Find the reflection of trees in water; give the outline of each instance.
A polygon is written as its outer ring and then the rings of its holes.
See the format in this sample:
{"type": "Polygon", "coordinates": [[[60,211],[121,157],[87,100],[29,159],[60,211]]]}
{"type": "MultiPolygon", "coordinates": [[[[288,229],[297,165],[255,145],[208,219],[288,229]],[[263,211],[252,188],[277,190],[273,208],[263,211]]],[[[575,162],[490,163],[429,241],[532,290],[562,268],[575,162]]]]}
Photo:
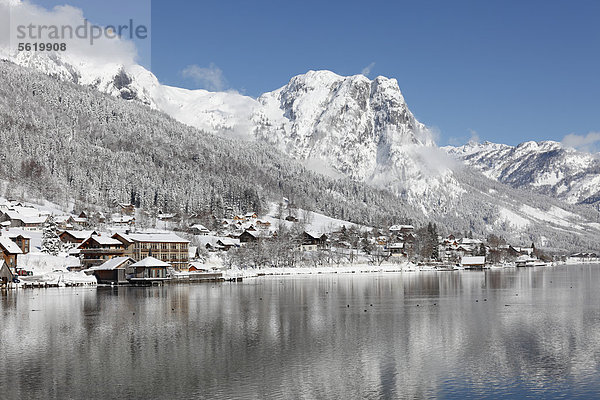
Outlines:
{"type": "Polygon", "coordinates": [[[583,267],[578,272],[561,268],[366,275],[326,275],[314,277],[263,278],[236,284],[175,285],[155,288],[103,288],[68,291],[38,291],[41,301],[26,299],[33,291],[19,293],[17,301],[1,298],[3,322],[0,328],[2,349],[0,362],[12,366],[13,372],[36,380],[26,383],[9,383],[10,378],[2,377],[0,382],[13,398],[32,393],[83,397],[266,397],[271,394],[281,397],[433,397],[461,386],[488,395],[495,385],[508,387],[519,384],[526,388],[553,388],[575,381],[584,383],[597,368],[600,339],[597,285],[600,279],[594,267],[583,267]],[[32,304],[43,304],[44,313],[31,313],[32,304]]]}

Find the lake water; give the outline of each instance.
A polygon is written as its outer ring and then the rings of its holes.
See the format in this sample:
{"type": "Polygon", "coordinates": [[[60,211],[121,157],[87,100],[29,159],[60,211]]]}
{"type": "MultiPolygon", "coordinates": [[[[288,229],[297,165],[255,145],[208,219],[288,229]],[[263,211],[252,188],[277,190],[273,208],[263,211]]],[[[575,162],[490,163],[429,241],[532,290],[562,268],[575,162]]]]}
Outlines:
{"type": "Polygon", "coordinates": [[[295,277],[266,277],[235,283],[180,285],[147,288],[101,287],[31,289],[2,293],[0,299],[0,399],[56,398],[95,399],[104,398],[260,399],[435,398],[600,398],[600,265],[548,267],[480,271],[323,275],[295,277]]]}

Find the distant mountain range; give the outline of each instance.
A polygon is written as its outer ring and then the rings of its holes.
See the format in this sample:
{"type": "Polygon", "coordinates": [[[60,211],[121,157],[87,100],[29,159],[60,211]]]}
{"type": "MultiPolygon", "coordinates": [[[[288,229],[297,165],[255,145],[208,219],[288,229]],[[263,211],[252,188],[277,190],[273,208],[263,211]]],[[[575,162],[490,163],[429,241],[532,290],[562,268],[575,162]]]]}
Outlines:
{"type": "Polygon", "coordinates": [[[461,160],[480,171],[490,178],[509,185],[515,188],[525,189],[557,198],[572,204],[600,204],[600,154],[591,154],[564,147],[561,143],[550,141],[535,142],[529,141],[516,146],[512,146],[487,142],[483,143],[471,143],[458,147],[447,146],[443,148],[447,153],[461,160]]]}

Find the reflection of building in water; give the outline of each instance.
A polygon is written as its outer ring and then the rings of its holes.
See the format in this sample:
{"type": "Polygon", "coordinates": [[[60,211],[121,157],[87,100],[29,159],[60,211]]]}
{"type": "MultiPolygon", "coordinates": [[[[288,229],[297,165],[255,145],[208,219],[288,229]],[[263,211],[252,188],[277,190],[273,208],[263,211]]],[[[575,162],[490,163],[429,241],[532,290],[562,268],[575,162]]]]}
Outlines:
{"type": "Polygon", "coordinates": [[[169,301],[172,311],[183,314],[187,314],[189,312],[190,296],[190,285],[176,285],[178,286],[173,286],[169,289],[173,292],[168,297],[169,301]]]}
{"type": "Polygon", "coordinates": [[[437,296],[440,292],[440,275],[436,274],[415,272],[411,274],[406,274],[403,278],[403,287],[405,295],[410,295],[437,296]]]}
{"type": "Polygon", "coordinates": [[[199,393],[209,398],[260,398],[271,392],[282,398],[420,398],[457,397],[464,393],[493,398],[518,391],[526,396],[550,397],[571,389],[575,394],[597,392],[596,374],[600,366],[600,324],[598,316],[600,269],[596,265],[539,269],[356,275],[320,275],[312,277],[273,277],[242,284],[200,285],[137,288],[127,287],[35,292],[16,291],[0,298],[2,317],[3,359],[17,373],[36,367],[36,383],[14,381],[10,386],[0,377],[5,398],[22,398],[24,393],[45,394],[49,388],[76,398],[122,397],[123,387],[118,385],[93,386],[84,378],[92,376],[102,382],[126,381],[131,392],[144,397],[193,397],[199,393]],[[86,349],[85,357],[73,357],[73,349],[86,349]],[[236,385],[222,384],[235,374],[236,385]],[[27,357],[17,350],[27,347],[27,357]]]}

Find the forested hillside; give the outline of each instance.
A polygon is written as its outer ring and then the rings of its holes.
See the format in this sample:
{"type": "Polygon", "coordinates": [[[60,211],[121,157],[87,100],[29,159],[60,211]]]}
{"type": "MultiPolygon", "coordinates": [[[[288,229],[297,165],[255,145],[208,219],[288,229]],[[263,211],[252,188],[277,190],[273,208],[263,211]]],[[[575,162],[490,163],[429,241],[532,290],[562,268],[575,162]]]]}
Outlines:
{"type": "Polygon", "coordinates": [[[116,201],[131,201],[141,207],[188,213],[205,211],[221,217],[229,207],[234,212],[264,209],[267,201],[279,201],[284,195],[296,206],[320,211],[332,216],[371,225],[381,225],[404,221],[419,214],[405,207],[398,198],[388,192],[346,179],[333,179],[316,174],[265,144],[222,138],[184,125],[161,113],[135,103],[113,98],[92,89],[64,82],[8,62],[0,62],[0,138],[3,145],[0,151],[0,178],[10,182],[7,195],[12,198],[25,188],[29,194],[64,204],[71,198],[85,206],[108,207],[116,201]]]}

